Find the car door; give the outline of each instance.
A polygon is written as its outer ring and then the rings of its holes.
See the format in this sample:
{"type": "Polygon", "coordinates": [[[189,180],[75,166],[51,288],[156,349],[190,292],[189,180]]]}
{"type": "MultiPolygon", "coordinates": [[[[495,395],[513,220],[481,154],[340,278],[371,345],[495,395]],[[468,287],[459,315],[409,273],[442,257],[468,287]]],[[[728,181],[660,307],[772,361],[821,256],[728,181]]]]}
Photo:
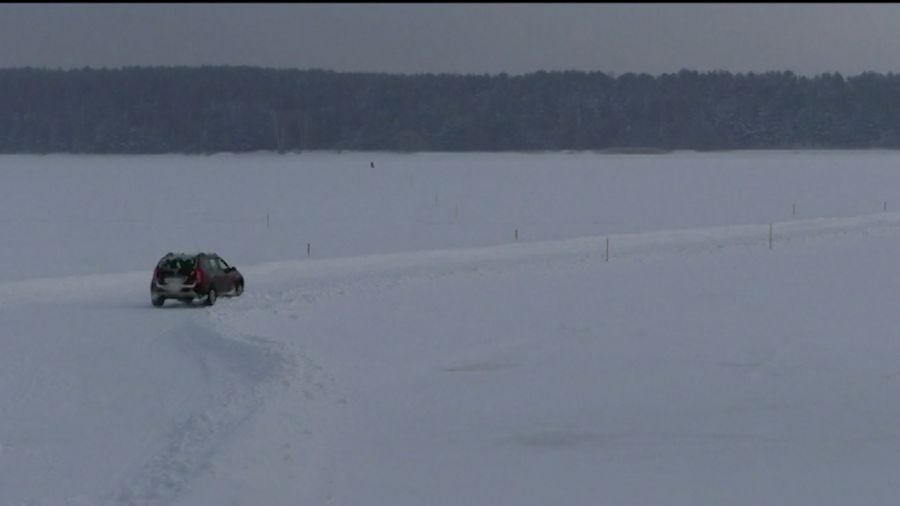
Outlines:
{"type": "Polygon", "coordinates": [[[221,282],[222,274],[215,257],[203,257],[202,261],[203,269],[209,281],[209,287],[214,288],[218,293],[222,294],[222,287],[221,289],[222,281],[221,282]]]}
{"type": "Polygon", "coordinates": [[[219,284],[215,285],[220,294],[227,293],[234,289],[234,282],[233,277],[229,271],[228,273],[228,265],[224,260],[219,257],[214,257],[213,261],[216,265],[219,284]]]}
{"type": "Polygon", "coordinates": [[[225,277],[228,279],[228,289],[232,290],[236,287],[238,276],[236,269],[228,264],[223,258],[219,257],[218,258],[225,277]]]}

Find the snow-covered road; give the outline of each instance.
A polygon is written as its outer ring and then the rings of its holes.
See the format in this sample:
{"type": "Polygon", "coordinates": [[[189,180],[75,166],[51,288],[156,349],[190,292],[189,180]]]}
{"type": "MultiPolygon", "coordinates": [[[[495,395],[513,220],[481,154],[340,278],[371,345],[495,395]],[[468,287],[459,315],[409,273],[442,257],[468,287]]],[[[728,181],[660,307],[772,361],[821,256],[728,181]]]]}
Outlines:
{"type": "Polygon", "coordinates": [[[247,293],[209,308],[168,302],[162,310],[149,305],[149,271],[24,280],[0,284],[0,316],[5,326],[0,359],[0,504],[723,504],[896,503],[900,409],[895,402],[900,372],[896,295],[900,287],[895,253],[900,245],[900,213],[776,223],[774,251],[768,250],[768,224],[711,227],[472,248],[239,265],[248,280],[247,293]],[[610,262],[605,261],[606,237],[612,244],[610,262]]]}

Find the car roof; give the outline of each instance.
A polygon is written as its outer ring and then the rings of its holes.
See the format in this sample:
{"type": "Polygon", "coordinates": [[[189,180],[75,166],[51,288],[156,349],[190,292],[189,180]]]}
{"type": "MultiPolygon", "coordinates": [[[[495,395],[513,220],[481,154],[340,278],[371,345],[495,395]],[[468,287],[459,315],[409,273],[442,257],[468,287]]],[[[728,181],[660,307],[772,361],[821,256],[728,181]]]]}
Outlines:
{"type": "Polygon", "coordinates": [[[216,253],[208,252],[184,253],[182,252],[177,253],[169,252],[162,258],[195,258],[201,256],[206,256],[215,257],[219,256],[216,253]]]}

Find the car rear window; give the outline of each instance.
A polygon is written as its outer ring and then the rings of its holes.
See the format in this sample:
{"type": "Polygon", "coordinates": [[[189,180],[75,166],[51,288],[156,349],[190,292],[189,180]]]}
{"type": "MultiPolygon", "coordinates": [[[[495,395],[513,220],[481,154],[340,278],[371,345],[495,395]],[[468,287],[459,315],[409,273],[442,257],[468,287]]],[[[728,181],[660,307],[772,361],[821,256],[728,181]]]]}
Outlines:
{"type": "Polygon", "coordinates": [[[188,257],[166,257],[161,260],[158,265],[160,270],[166,272],[177,273],[187,275],[191,273],[195,268],[195,262],[194,258],[188,257]]]}

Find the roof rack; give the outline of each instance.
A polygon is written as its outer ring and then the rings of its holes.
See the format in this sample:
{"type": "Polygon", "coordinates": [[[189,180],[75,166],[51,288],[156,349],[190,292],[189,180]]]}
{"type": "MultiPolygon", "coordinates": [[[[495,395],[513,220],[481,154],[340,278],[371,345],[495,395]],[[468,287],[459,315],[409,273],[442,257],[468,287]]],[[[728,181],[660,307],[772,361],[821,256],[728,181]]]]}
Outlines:
{"type": "Polygon", "coordinates": [[[202,255],[211,256],[217,256],[216,252],[208,251],[198,251],[193,253],[179,252],[178,253],[172,252],[167,252],[164,258],[175,256],[179,256],[190,257],[202,255]]]}

